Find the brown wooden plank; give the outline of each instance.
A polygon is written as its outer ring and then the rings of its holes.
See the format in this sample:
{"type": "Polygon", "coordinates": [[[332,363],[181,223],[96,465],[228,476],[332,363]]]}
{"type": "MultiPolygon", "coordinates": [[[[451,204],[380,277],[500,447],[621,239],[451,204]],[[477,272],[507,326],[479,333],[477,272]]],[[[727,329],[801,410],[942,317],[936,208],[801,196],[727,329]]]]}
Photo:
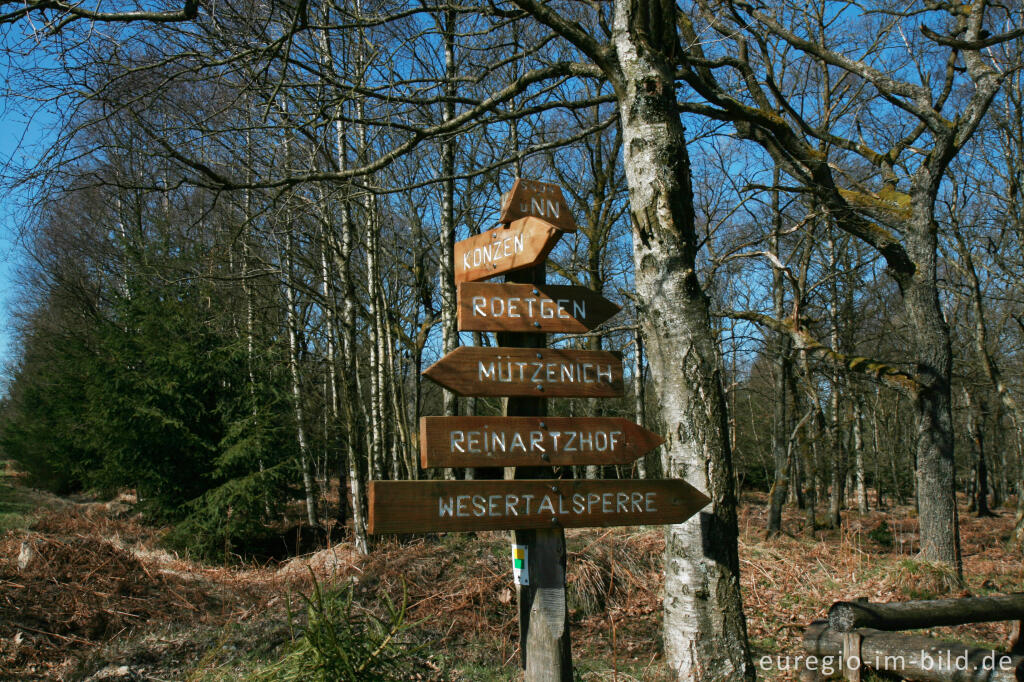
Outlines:
{"type": "Polygon", "coordinates": [[[459,347],[423,371],[423,375],[461,396],[597,397],[610,397],[624,395],[622,357],[618,352],[553,349],[459,347]]]}
{"type": "Polygon", "coordinates": [[[463,331],[493,331],[557,333],[582,333],[592,330],[621,310],[619,306],[586,287],[578,286],[543,285],[476,282],[465,282],[458,285],[458,328],[463,331]]]}
{"type": "Polygon", "coordinates": [[[515,221],[506,227],[499,227],[455,243],[454,247],[455,269],[455,282],[460,282],[487,279],[510,271],[532,267],[544,261],[562,234],[562,230],[539,218],[527,217],[515,221]]]}
{"type": "Polygon", "coordinates": [[[683,480],[592,480],[535,479],[527,480],[483,481],[369,481],[370,510],[368,530],[370,534],[610,526],[682,523],[711,501],[701,492],[683,480]]]}
{"type": "Polygon", "coordinates": [[[507,223],[528,216],[541,218],[568,232],[576,231],[577,227],[573,216],[564,198],[560,187],[555,184],[517,178],[511,190],[503,195],[500,222],[507,223]]]}
{"type": "Polygon", "coordinates": [[[465,417],[422,417],[420,421],[421,463],[424,468],[452,467],[537,466],[596,464],[628,464],[664,442],[660,436],[624,418],[600,417],[525,417],[469,416],[465,417]]]}

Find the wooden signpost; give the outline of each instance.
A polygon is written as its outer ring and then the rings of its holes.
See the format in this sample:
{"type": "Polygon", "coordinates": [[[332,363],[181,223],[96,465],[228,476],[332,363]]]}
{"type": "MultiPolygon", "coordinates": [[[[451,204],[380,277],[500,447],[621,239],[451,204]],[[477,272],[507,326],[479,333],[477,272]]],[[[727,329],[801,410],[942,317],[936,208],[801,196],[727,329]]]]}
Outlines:
{"type": "Polygon", "coordinates": [[[623,366],[620,354],[606,351],[501,347],[484,348],[463,346],[456,349],[423,371],[423,375],[461,396],[599,397],[623,396],[623,366]]]}
{"type": "Polygon", "coordinates": [[[541,218],[565,231],[573,232],[577,229],[575,221],[565,201],[560,187],[554,184],[531,180],[517,179],[510,191],[503,196],[500,219],[501,223],[510,223],[523,217],[530,216],[541,218]]]}
{"type": "Polygon", "coordinates": [[[458,242],[454,246],[455,279],[456,283],[483,280],[515,270],[532,267],[544,261],[564,231],[545,221],[534,217],[524,217],[513,222],[506,227],[499,227],[458,242]]]}
{"type": "Polygon", "coordinates": [[[421,417],[420,422],[421,465],[426,468],[508,466],[535,466],[574,465],[582,461],[601,465],[628,464],[665,442],[660,436],[624,418],[594,417],[504,417],[466,416],[462,417],[421,417]]]}
{"type": "Polygon", "coordinates": [[[678,523],[687,519],[711,500],[683,480],[604,480],[534,479],[505,481],[371,481],[369,487],[370,507],[376,510],[371,518],[368,533],[396,533],[589,527],[678,523]],[[380,504],[374,502],[378,497],[387,502],[380,504]]]}
{"type": "Polygon", "coordinates": [[[458,285],[458,325],[460,330],[469,331],[539,332],[546,333],[583,333],[591,331],[620,311],[621,307],[586,287],[476,282],[465,282],[458,285]]]}
{"type": "Polygon", "coordinates": [[[619,306],[582,287],[546,285],[544,260],[562,234],[577,228],[558,186],[519,179],[503,198],[500,227],[455,244],[455,278],[458,283],[458,319],[460,331],[496,331],[499,347],[459,347],[422,372],[427,377],[461,396],[508,396],[504,417],[422,417],[420,424],[421,461],[424,468],[470,467],[485,471],[492,467],[515,466],[515,480],[377,481],[369,482],[369,534],[513,529],[513,569],[517,584],[522,664],[527,682],[569,682],[573,679],[565,588],[566,552],[564,528],[573,527],[682,523],[711,501],[683,480],[577,480],[552,478],[551,465],[627,464],[663,443],[659,436],[622,418],[547,417],[547,397],[620,397],[624,392],[621,354],[611,352],[545,348],[547,332],[589,332],[618,312],[619,306]],[[505,273],[506,283],[477,283],[505,273]]]}

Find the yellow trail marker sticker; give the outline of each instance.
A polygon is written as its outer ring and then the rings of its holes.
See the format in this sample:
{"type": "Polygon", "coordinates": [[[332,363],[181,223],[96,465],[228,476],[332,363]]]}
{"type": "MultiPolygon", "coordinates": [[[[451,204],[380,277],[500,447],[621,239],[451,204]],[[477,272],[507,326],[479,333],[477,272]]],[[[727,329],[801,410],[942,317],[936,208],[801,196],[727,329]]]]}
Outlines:
{"type": "Polygon", "coordinates": [[[527,560],[527,545],[521,545],[513,544],[512,549],[513,567],[514,579],[517,584],[527,586],[529,585],[529,576],[527,560]]]}

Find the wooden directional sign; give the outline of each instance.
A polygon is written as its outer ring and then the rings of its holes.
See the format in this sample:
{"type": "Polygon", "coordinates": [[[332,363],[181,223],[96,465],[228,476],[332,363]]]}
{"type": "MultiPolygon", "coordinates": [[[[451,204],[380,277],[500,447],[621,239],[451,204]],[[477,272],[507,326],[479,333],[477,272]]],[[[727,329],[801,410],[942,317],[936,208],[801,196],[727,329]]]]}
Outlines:
{"type": "Polygon", "coordinates": [[[421,417],[420,424],[421,463],[424,468],[455,467],[534,466],[596,464],[626,464],[642,456],[665,441],[659,436],[624,418],[582,417],[503,417],[469,416],[465,417],[421,417]]]}
{"type": "Polygon", "coordinates": [[[535,479],[498,481],[369,481],[369,534],[459,531],[666,524],[684,522],[711,501],[707,496],[683,480],[601,480],[535,479]]]}
{"type": "Polygon", "coordinates": [[[617,313],[622,308],[592,290],[579,286],[566,286],[473,282],[465,282],[458,285],[458,328],[463,331],[552,332],[584,333],[593,329],[617,313]]]}
{"type": "Polygon", "coordinates": [[[511,190],[503,196],[500,221],[506,223],[528,216],[540,217],[565,231],[575,231],[577,227],[571,212],[566,203],[559,186],[554,184],[517,178],[511,190]]]}
{"type": "Polygon", "coordinates": [[[508,227],[499,227],[455,243],[454,248],[455,282],[475,281],[489,278],[511,271],[531,267],[543,262],[564,231],[539,218],[527,217],[512,222],[508,227]]]}
{"type": "Polygon", "coordinates": [[[543,398],[548,397],[611,397],[624,395],[621,354],[605,351],[492,347],[464,347],[456,349],[423,371],[424,375],[460,396],[526,396],[543,398]]]}

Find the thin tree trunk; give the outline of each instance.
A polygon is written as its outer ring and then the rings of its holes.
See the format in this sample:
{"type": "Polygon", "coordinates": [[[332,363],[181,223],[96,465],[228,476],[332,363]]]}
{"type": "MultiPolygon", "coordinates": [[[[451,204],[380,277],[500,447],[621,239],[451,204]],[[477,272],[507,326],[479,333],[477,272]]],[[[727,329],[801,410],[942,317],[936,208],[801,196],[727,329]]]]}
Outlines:
{"type": "MultiPolygon", "coordinates": [[[[454,276],[454,247],[456,230],[454,208],[455,138],[447,137],[441,142],[441,162],[442,190],[440,220],[440,276],[439,289],[441,302],[442,330],[442,350],[446,354],[454,350],[459,344],[456,314],[456,290],[454,276]]],[[[456,69],[455,58],[455,48],[456,14],[454,10],[445,10],[443,17],[443,37],[445,61],[445,101],[443,105],[443,120],[448,121],[454,117],[454,94],[456,69]]],[[[458,399],[452,391],[443,390],[443,412],[446,417],[458,415],[458,399]]],[[[449,468],[445,470],[445,478],[454,479],[454,471],[449,468]]]]}
{"type": "Polygon", "coordinates": [[[865,476],[864,455],[864,445],[862,421],[862,408],[860,399],[855,397],[853,401],[853,427],[854,470],[855,492],[858,510],[861,515],[865,514],[869,511],[865,476]]]}
{"type": "MultiPolygon", "coordinates": [[[[769,508],[767,530],[769,535],[779,534],[782,528],[782,509],[788,495],[789,483],[789,450],[787,446],[789,433],[787,395],[790,368],[788,335],[776,333],[774,347],[774,388],[772,438],[772,447],[774,467],[774,479],[769,495],[769,508]]],[[[785,315],[784,275],[778,267],[773,267],[773,280],[772,284],[773,310],[776,319],[783,319],[785,315]]],[[[771,247],[777,258],[780,250],[779,240],[782,229],[782,219],[778,190],[772,190],[773,229],[771,247]]],[[[779,185],[779,170],[777,166],[773,169],[773,188],[779,185]]]]}
{"type": "MultiPolygon", "coordinates": [[[[645,392],[643,366],[643,337],[638,323],[635,332],[635,340],[633,374],[634,411],[636,424],[645,427],[645,392]]],[[[639,479],[646,479],[648,475],[645,455],[636,460],[636,474],[639,479]]]]}
{"type": "Polygon", "coordinates": [[[290,229],[286,234],[286,240],[284,257],[285,267],[285,289],[289,355],[288,360],[291,383],[291,390],[300,460],[300,466],[304,489],[307,521],[311,529],[319,526],[314,482],[309,460],[309,449],[305,429],[298,361],[296,296],[293,279],[293,238],[290,229]]]}

